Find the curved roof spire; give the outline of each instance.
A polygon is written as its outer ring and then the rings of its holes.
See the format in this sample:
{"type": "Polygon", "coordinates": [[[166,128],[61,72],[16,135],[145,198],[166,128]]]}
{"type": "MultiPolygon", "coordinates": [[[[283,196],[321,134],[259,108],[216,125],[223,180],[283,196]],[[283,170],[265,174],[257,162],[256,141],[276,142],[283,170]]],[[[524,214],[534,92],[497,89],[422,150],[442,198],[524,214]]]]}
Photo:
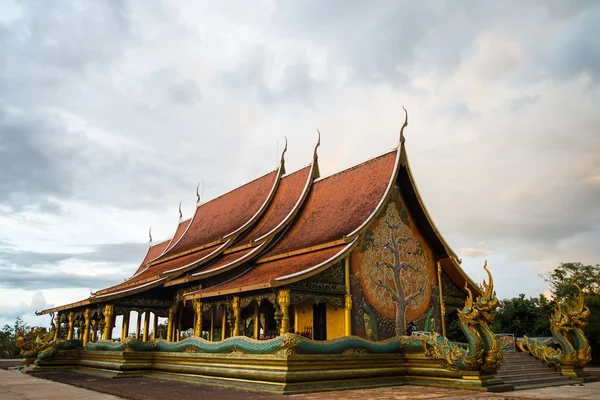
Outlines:
{"type": "Polygon", "coordinates": [[[151,245],[153,240],[152,239],[152,233],[151,228],[152,230],[152,225],[150,225],[149,230],[149,244],[151,245]]]}
{"type": "Polygon", "coordinates": [[[200,204],[201,202],[201,198],[199,192],[200,183],[198,183],[196,188],[197,204],[200,204]]]}
{"type": "Polygon", "coordinates": [[[283,165],[285,164],[285,153],[287,152],[288,144],[287,136],[284,136],[285,140],[285,145],[281,155],[281,159],[280,164],[283,165]]]}
{"type": "Polygon", "coordinates": [[[318,137],[318,141],[314,149],[314,153],[313,158],[315,160],[319,159],[318,158],[317,150],[320,145],[321,141],[321,134],[318,128],[317,127],[318,137]]]}
{"type": "Polygon", "coordinates": [[[181,207],[182,205],[182,201],[180,201],[179,204],[179,217],[181,220],[183,216],[182,213],[181,207]]]}
{"type": "Polygon", "coordinates": [[[403,106],[402,107],[405,113],[405,121],[401,128],[400,133],[400,144],[404,144],[405,143],[404,130],[408,125],[408,114],[406,109],[403,104],[403,106]]]}

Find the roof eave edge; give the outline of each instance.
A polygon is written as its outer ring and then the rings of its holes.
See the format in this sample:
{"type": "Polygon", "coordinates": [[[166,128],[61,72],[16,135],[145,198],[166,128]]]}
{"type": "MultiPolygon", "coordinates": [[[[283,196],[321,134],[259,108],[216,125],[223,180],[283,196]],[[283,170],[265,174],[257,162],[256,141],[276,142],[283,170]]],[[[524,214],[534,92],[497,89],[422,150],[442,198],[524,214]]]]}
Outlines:
{"type": "Polygon", "coordinates": [[[327,260],[315,266],[309,268],[303,271],[279,277],[271,281],[271,286],[276,287],[296,282],[297,281],[308,278],[321,272],[342,259],[348,256],[356,244],[358,237],[353,240],[335,255],[327,260]]]}

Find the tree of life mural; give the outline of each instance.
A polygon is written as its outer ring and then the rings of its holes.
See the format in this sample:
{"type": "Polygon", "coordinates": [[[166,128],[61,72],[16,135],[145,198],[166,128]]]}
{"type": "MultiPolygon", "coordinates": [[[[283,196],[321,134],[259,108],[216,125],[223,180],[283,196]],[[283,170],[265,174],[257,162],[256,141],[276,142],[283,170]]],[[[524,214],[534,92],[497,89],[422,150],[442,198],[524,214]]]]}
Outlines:
{"type": "Polygon", "coordinates": [[[420,239],[411,227],[410,219],[404,208],[399,212],[395,202],[390,202],[386,208],[385,215],[375,229],[367,234],[365,245],[362,267],[363,286],[369,297],[375,300],[381,311],[391,310],[395,309],[396,335],[406,335],[406,315],[409,310],[417,310],[428,306],[431,295],[431,279],[430,274],[432,255],[428,249],[424,250],[420,239]]]}

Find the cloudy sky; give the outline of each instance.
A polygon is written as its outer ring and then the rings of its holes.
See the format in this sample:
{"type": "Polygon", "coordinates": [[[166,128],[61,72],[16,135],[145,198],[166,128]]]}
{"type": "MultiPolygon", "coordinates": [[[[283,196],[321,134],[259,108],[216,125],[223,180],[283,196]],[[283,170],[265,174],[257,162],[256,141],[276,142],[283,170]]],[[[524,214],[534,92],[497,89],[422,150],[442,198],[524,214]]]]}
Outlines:
{"type": "Polygon", "coordinates": [[[22,315],[31,325],[46,322],[32,311],[85,298],[90,292],[124,280],[133,273],[146,250],[150,224],[156,241],[171,236],[178,221],[177,205],[181,199],[185,216],[194,211],[196,183],[202,182],[205,201],[274,169],[286,135],[289,141],[288,172],[310,163],[318,127],[323,135],[319,151],[322,176],[333,173],[396,147],[405,104],[410,114],[407,144],[411,165],[426,205],[446,239],[463,258],[464,269],[477,281],[483,277],[481,266],[486,257],[495,276],[498,295],[503,298],[525,293],[533,297],[547,289],[539,275],[566,261],[600,263],[600,29],[600,1],[377,1],[251,1],[32,1],[0,0],[0,326],[22,315]]]}

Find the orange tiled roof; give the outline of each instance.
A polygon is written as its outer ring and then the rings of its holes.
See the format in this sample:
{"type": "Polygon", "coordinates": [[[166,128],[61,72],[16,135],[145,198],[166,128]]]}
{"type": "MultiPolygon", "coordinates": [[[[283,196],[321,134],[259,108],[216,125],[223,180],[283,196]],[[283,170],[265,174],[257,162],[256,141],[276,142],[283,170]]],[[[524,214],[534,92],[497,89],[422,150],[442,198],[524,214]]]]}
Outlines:
{"type": "Polygon", "coordinates": [[[270,251],[262,256],[268,257],[341,239],[355,230],[373,213],[384,195],[394,171],[397,151],[395,150],[338,173],[315,182],[300,212],[296,217],[292,225],[285,234],[270,251]]]}
{"type": "Polygon", "coordinates": [[[175,246],[184,234],[189,226],[191,221],[191,219],[187,219],[179,222],[175,233],[169,244],[165,250],[164,253],[168,252],[169,250],[175,246]]]}
{"type": "MultiPolygon", "coordinates": [[[[312,179],[311,174],[311,165],[300,170],[285,176],[281,179],[274,196],[267,208],[261,216],[249,230],[241,235],[236,241],[237,244],[242,245],[250,244],[254,241],[269,233],[283,223],[286,218],[301,199],[304,190],[312,179]]],[[[224,256],[210,264],[203,266],[198,270],[194,271],[191,275],[203,274],[203,275],[218,271],[224,267],[228,269],[233,266],[247,256],[252,252],[254,256],[260,254],[255,247],[260,243],[254,243],[252,247],[235,250],[235,244],[233,247],[235,251],[224,256]]],[[[248,262],[249,259],[243,261],[248,262]]]]}
{"type": "Polygon", "coordinates": [[[191,221],[189,228],[181,238],[163,257],[174,255],[218,240],[240,228],[256,214],[267,199],[272,190],[278,175],[278,169],[272,172],[197,207],[195,214],[191,221]]]}
{"type": "Polygon", "coordinates": [[[349,245],[346,244],[340,245],[298,255],[257,264],[234,279],[219,285],[207,288],[194,293],[194,295],[205,294],[217,295],[221,292],[229,291],[241,292],[247,290],[251,290],[251,287],[259,285],[269,286],[271,281],[284,276],[301,272],[307,269],[318,265],[329,260],[349,245]]]}
{"type": "Polygon", "coordinates": [[[150,245],[146,254],[144,258],[139,267],[134,274],[134,276],[138,274],[146,268],[146,264],[151,260],[156,258],[162,254],[172,240],[168,239],[161,242],[154,244],[150,245]]]}
{"type": "Polygon", "coordinates": [[[237,240],[238,245],[248,243],[261,237],[277,227],[292,210],[300,198],[308,179],[312,179],[310,176],[311,167],[309,166],[300,170],[290,174],[282,178],[272,201],[263,215],[257,223],[237,240]]]}
{"type": "Polygon", "coordinates": [[[153,265],[138,275],[133,277],[126,281],[117,285],[96,292],[95,295],[102,295],[119,292],[125,289],[133,288],[145,284],[149,282],[158,280],[164,272],[173,269],[179,268],[198,261],[209,255],[219,247],[217,246],[211,246],[200,251],[188,254],[184,256],[158,264],[153,265]]]}

